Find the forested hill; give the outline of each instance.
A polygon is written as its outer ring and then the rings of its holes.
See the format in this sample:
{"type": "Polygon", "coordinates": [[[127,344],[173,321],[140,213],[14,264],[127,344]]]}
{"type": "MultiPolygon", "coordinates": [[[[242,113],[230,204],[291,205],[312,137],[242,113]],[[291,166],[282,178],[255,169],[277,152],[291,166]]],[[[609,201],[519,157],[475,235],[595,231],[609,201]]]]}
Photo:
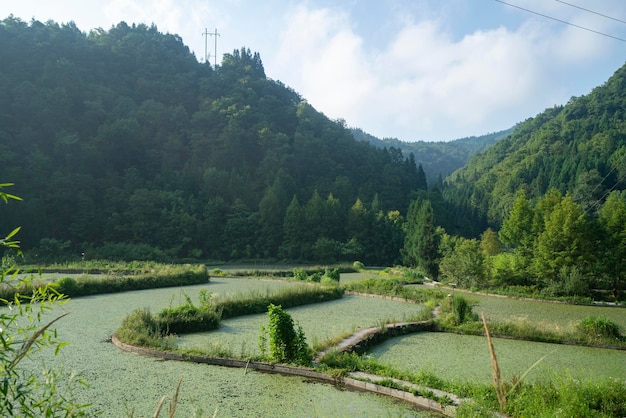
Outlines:
{"type": "Polygon", "coordinates": [[[415,155],[417,163],[422,165],[427,177],[428,183],[433,184],[446,177],[456,170],[464,166],[471,157],[485,150],[500,140],[512,133],[514,128],[479,136],[467,137],[445,142],[428,142],[424,141],[408,142],[402,141],[395,138],[387,138],[381,139],[371,135],[358,128],[353,128],[352,133],[357,140],[364,141],[378,148],[398,148],[407,156],[411,153],[415,155]]]}
{"type": "Polygon", "coordinates": [[[412,156],[404,158],[398,150],[382,150],[355,140],[346,127],[325,117],[289,88],[266,76],[260,56],[244,48],[225,55],[220,67],[198,62],[178,36],[160,33],[155,26],[119,24],[109,30],[98,29],[86,35],[73,24],[25,22],[9,16],[0,27],[0,183],[14,182],[10,192],[25,199],[2,207],[0,231],[8,231],[21,224],[20,238],[27,254],[44,259],[66,251],[102,257],[235,259],[252,258],[329,261],[339,258],[376,263],[396,263],[402,243],[401,220],[414,190],[426,187],[424,173],[418,169],[412,156]],[[372,233],[385,242],[372,240],[372,233]]]}
{"type": "Polygon", "coordinates": [[[535,201],[553,188],[562,194],[569,193],[588,215],[594,215],[611,191],[625,189],[626,175],[626,66],[621,68],[603,85],[596,88],[588,95],[573,98],[564,106],[555,106],[519,124],[510,136],[469,161],[470,162],[447,179],[446,198],[460,207],[464,206],[487,218],[490,224],[498,226],[507,215],[518,190],[525,189],[528,198],[535,201]]]}

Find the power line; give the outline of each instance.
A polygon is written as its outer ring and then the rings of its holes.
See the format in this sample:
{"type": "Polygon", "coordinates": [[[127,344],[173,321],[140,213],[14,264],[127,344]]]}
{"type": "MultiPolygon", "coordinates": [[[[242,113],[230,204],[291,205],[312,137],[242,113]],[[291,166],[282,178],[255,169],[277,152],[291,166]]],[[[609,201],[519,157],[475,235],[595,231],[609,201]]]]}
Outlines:
{"type": "Polygon", "coordinates": [[[605,15],[601,13],[588,9],[579,6],[560,0],[554,0],[556,1],[563,4],[594,14],[609,19],[622,23],[626,24],[626,21],[615,18],[611,16],[605,15]]]}
{"type": "Polygon", "coordinates": [[[553,20],[581,29],[597,34],[617,40],[624,42],[626,42],[626,39],[621,38],[601,32],[566,21],[550,16],[528,9],[515,5],[506,2],[501,0],[495,0],[495,1],[527,12],[547,18],[553,20]]]}

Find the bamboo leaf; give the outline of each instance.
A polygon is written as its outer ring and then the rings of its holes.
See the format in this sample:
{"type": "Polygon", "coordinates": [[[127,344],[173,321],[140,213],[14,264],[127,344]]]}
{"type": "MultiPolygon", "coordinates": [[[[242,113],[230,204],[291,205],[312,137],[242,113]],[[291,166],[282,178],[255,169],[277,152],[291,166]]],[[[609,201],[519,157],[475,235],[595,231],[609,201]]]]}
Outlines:
{"type": "Polygon", "coordinates": [[[17,227],[12,231],[5,237],[5,240],[8,240],[18,233],[21,229],[21,227],[17,227]]]}

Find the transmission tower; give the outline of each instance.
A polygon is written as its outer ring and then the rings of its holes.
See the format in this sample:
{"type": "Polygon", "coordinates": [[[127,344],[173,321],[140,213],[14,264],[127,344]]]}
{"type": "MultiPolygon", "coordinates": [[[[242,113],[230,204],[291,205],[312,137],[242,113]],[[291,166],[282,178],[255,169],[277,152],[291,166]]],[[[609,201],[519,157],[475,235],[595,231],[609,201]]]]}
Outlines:
{"type": "Polygon", "coordinates": [[[217,64],[217,36],[221,36],[216,29],[213,33],[207,31],[209,30],[205,28],[205,32],[201,33],[205,38],[205,62],[207,62],[210,56],[207,49],[208,47],[208,38],[209,36],[213,36],[215,40],[214,45],[214,65],[216,68],[217,64]]]}

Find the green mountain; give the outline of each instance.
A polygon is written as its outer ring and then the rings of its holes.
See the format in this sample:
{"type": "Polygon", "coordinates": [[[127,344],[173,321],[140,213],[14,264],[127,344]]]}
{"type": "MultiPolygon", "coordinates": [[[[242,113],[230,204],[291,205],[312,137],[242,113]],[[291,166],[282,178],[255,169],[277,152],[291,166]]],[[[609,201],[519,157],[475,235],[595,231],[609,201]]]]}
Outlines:
{"type": "Polygon", "coordinates": [[[395,138],[386,138],[380,139],[365,132],[358,128],[353,128],[352,133],[357,140],[366,142],[378,148],[395,148],[401,150],[406,157],[411,153],[415,155],[416,163],[421,164],[428,180],[428,184],[432,184],[446,177],[456,170],[464,166],[472,156],[482,152],[503,138],[511,134],[514,128],[479,136],[467,137],[445,142],[428,142],[424,141],[408,142],[402,141],[395,138]]]}
{"type": "Polygon", "coordinates": [[[463,167],[448,177],[445,195],[448,201],[461,210],[473,212],[493,226],[499,226],[508,214],[517,191],[524,188],[528,199],[536,201],[552,188],[563,194],[568,193],[589,215],[594,215],[611,191],[624,189],[626,176],[626,66],[621,68],[603,85],[596,88],[588,95],[572,98],[565,106],[555,106],[517,125],[512,134],[481,154],[474,157],[463,167]]]}
{"type": "Polygon", "coordinates": [[[11,16],[0,23],[0,182],[15,182],[12,192],[25,200],[2,207],[0,230],[9,231],[21,224],[20,238],[31,257],[52,258],[63,252],[110,258],[282,259],[327,262],[337,258],[375,263],[398,262],[402,241],[401,222],[412,195],[421,183],[414,160],[355,140],[346,126],[326,119],[293,90],[266,76],[260,56],[243,48],[226,55],[218,68],[198,62],[178,36],[160,33],[155,26],[118,24],[110,29],[82,33],[73,23],[61,25],[51,22],[24,22],[11,16]]]}

